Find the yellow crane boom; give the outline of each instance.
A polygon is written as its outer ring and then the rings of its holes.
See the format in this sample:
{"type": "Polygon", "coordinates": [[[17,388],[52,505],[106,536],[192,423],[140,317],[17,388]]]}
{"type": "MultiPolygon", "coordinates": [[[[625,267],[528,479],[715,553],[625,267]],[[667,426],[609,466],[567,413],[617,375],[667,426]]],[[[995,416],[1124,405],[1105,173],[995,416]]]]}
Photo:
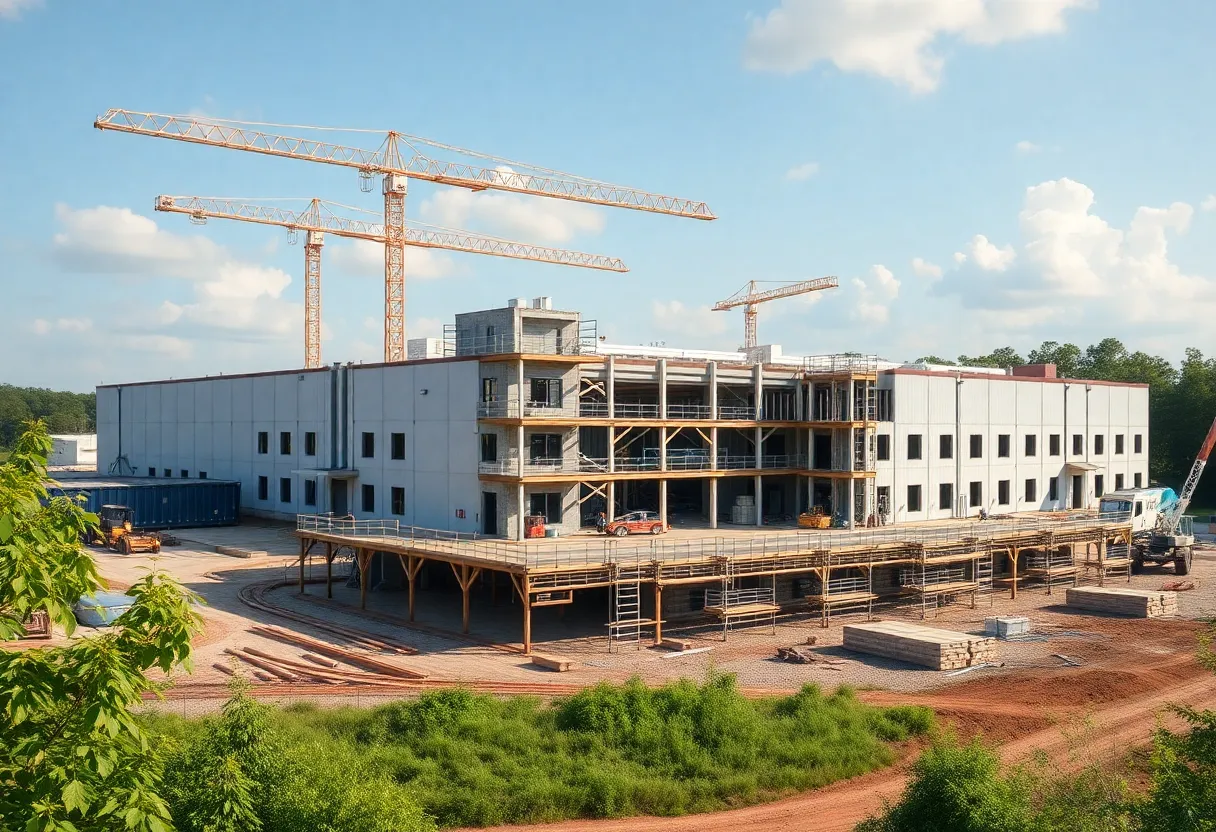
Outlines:
{"type": "Polygon", "coordinates": [[[404,281],[405,205],[408,178],[477,190],[497,190],[705,220],[716,218],[705,203],[647,192],[496,157],[389,130],[376,150],[371,150],[304,137],[283,135],[258,129],[268,127],[317,131],[316,127],[272,125],[111,109],[94,120],[95,128],[355,168],[369,189],[372,176],[383,175],[385,250],[385,361],[403,360],[405,353],[405,285],[404,281]],[[496,163],[493,167],[435,159],[419,148],[435,148],[496,163]]]}
{"type": "MultiPolygon", "coordinates": [[[[161,195],[156,198],[156,211],[185,214],[195,223],[201,224],[212,218],[241,221],[286,228],[290,232],[306,231],[305,258],[305,368],[321,367],[320,316],[321,251],[326,233],[385,244],[389,238],[383,224],[339,215],[329,206],[337,204],[311,199],[307,207],[299,211],[227,198],[161,195]]],[[[521,243],[458,230],[420,224],[405,228],[404,245],[480,254],[618,272],[629,271],[624,263],[617,258],[521,243]]]]}
{"type": "Polygon", "coordinates": [[[838,283],[837,277],[829,276],[782,285],[772,289],[758,290],[758,281],[752,280],[732,296],[715,304],[712,308],[715,311],[727,311],[740,306],[744,306],[745,324],[744,348],[749,350],[757,346],[757,330],[758,304],[778,299],[836,287],[838,283]]]}

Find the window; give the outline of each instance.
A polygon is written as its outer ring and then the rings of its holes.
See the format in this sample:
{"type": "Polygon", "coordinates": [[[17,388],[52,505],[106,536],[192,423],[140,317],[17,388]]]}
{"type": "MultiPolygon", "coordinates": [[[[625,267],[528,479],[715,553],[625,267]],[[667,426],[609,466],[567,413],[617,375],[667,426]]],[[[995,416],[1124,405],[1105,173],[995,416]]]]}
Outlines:
{"type": "Polygon", "coordinates": [[[1059,434],[1052,434],[1049,438],[1049,456],[1060,456],[1061,438],[1059,434]]]}
{"type": "Polygon", "coordinates": [[[890,486],[879,486],[877,489],[877,511],[880,516],[887,517],[890,515],[890,486]]]}
{"type": "Polygon", "coordinates": [[[290,478],[280,478],[279,489],[279,500],[283,503],[290,503],[292,499],[292,482],[290,478]]]}
{"type": "Polygon", "coordinates": [[[918,460],[922,458],[921,440],[922,438],[920,434],[910,434],[908,438],[907,459],[912,460],[918,460]]]}
{"type": "Polygon", "coordinates": [[[1114,453],[1121,456],[1124,452],[1124,434],[1115,434],[1114,453]]]}
{"type": "Polygon", "coordinates": [[[1142,453],[1142,436],[1143,435],[1139,434],[1134,435],[1134,440],[1133,444],[1134,448],[1134,453],[1138,454],[1142,453]]]}
{"type": "Polygon", "coordinates": [[[998,496],[997,501],[999,505],[1009,505],[1010,501],[1010,480],[1000,480],[998,483],[998,496]]]}
{"type": "Polygon", "coordinates": [[[982,457],[983,438],[981,434],[971,434],[969,441],[969,456],[974,459],[982,457]]]}
{"type": "Polygon", "coordinates": [[[1104,435],[1100,434],[1094,436],[1094,455],[1100,455],[1104,454],[1104,435]]]}
{"type": "Polygon", "coordinates": [[[939,438],[939,458],[944,459],[953,459],[953,435],[949,434],[942,434],[939,438]]]}
{"type": "Polygon", "coordinates": [[[364,483],[361,487],[361,511],[370,513],[375,511],[375,490],[374,485],[364,483]]]}
{"type": "Polygon", "coordinates": [[[167,478],[172,477],[172,473],[171,469],[166,468],[164,469],[163,470],[163,476],[167,478]]]}
{"type": "Polygon", "coordinates": [[[496,327],[493,325],[487,325],[485,329],[486,333],[486,339],[488,340],[493,339],[496,335],[496,327]]]}
{"type": "Polygon", "coordinates": [[[489,433],[481,434],[481,462],[496,462],[498,459],[497,434],[489,433]]]}
{"type": "Polygon", "coordinates": [[[317,433],[309,431],[304,434],[304,454],[307,456],[315,456],[317,452],[317,433]]]}
{"type": "Polygon", "coordinates": [[[890,436],[886,434],[878,434],[877,439],[876,453],[878,461],[886,461],[890,460],[890,436]]]}
{"type": "Polygon", "coordinates": [[[1027,434],[1025,437],[1025,456],[1030,457],[1035,457],[1037,454],[1037,435],[1033,434],[1027,434]]]}
{"type": "Polygon", "coordinates": [[[375,434],[372,432],[362,432],[361,437],[361,449],[363,458],[374,458],[375,454],[375,434]]]}
{"type": "Polygon", "coordinates": [[[198,474],[198,478],[202,480],[208,479],[207,478],[207,472],[205,471],[199,471],[198,474]]]}
{"type": "Polygon", "coordinates": [[[877,421],[893,421],[893,391],[888,389],[880,389],[876,391],[877,417],[877,421]]]}
{"type": "Polygon", "coordinates": [[[1125,479],[1123,474],[1115,474],[1115,490],[1118,491],[1123,489],[1125,479]]]}
{"type": "Polygon", "coordinates": [[[921,485],[909,485],[907,497],[907,510],[910,512],[918,512],[922,510],[921,499],[921,485]]]}
{"type": "Polygon", "coordinates": [[[148,476],[151,477],[155,477],[156,475],[156,469],[153,467],[149,467],[148,470],[148,476]]]}
{"type": "Polygon", "coordinates": [[[1011,436],[1007,434],[998,435],[998,458],[1008,458],[1011,453],[1011,436]]]}
{"type": "Polygon", "coordinates": [[[290,455],[292,452],[292,436],[290,432],[284,431],[280,433],[280,455],[290,455]]]}
{"type": "Polygon", "coordinates": [[[304,480],[304,505],[316,507],[316,481],[311,479],[304,480]]]}
{"type": "Polygon", "coordinates": [[[264,431],[260,431],[257,435],[257,453],[261,455],[268,454],[268,432],[264,431]]]}
{"type": "Polygon", "coordinates": [[[1084,446],[1083,435],[1074,433],[1072,443],[1072,454],[1075,456],[1084,455],[1084,446]]]}
{"type": "Polygon", "coordinates": [[[974,507],[981,506],[983,501],[982,496],[982,482],[974,481],[969,484],[969,500],[970,507],[974,507]]]}
{"type": "Polygon", "coordinates": [[[257,482],[258,496],[258,500],[263,501],[268,500],[268,477],[264,476],[259,476],[257,482]]]}
{"type": "Polygon", "coordinates": [[[405,511],[405,489],[402,487],[392,487],[390,493],[391,509],[391,513],[395,515],[404,515],[405,511]]]}
{"type": "Polygon", "coordinates": [[[536,433],[529,436],[529,452],[531,461],[562,459],[562,434],[544,434],[536,433]]]}
{"type": "Polygon", "coordinates": [[[1024,500],[1028,503],[1035,503],[1037,500],[1037,481],[1032,478],[1025,480],[1024,500]]]}
{"type": "Polygon", "coordinates": [[[1142,475],[1140,472],[1136,472],[1133,477],[1134,487],[1138,489],[1142,487],[1142,475]]]}
{"type": "Polygon", "coordinates": [[[1104,475],[1099,474],[1094,477],[1095,497],[1100,498],[1105,493],[1104,488],[1104,475]]]}
{"type": "Polygon", "coordinates": [[[487,377],[481,378],[481,402],[491,402],[497,400],[497,378],[487,377]]]}
{"type": "Polygon", "coordinates": [[[390,456],[392,460],[404,460],[406,453],[405,433],[390,433],[390,456]]]}
{"type": "Polygon", "coordinates": [[[562,403],[562,387],[560,378],[531,378],[530,383],[530,403],[550,407],[560,407],[562,403]]]}
{"type": "Polygon", "coordinates": [[[953,483],[941,483],[939,486],[939,509],[946,510],[952,509],[953,501],[953,483]]]}
{"type": "Polygon", "coordinates": [[[562,509],[560,492],[551,492],[549,493],[534,493],[530,495],[530,514],[544,516],[546,523],[555,524],[561,522],[562,509]]]}
{"type": "Polygon", "coordinates": [[[183,478],[189,478],[189,471],[186,469],[181,469],[180,472],[180,477],[183,478]]]}
{"type": "Polygon", "coordinates": [[[1053,502],[1058,500],[1058,477],[1051,477],[1049,480],[1049,488],[1048,499],[1053,502]]]}

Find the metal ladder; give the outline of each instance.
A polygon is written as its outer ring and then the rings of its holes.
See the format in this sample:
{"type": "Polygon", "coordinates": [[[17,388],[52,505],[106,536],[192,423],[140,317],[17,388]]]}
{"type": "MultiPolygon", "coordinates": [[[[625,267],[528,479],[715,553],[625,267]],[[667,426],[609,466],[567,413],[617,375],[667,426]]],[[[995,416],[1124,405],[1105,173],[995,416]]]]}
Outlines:
{"type": "Polygon", "coordinates": [[[611,596],[612,606],[609,628],[609,646],[610,652],[614,643],[619,644],[633,643],[640,650],[642,633],[641,604],[640,563],[622,568],[620,564],[615,565],[615,579],[612,586],[611,596]]]}
{"type": "Polygon", "coordinates": [[[991,550],[986,548],[984,556],[974,562],[975,580],[977,584],[977,593],[989,595],[991,603],[993,586],[993,559],[991,550]]]}

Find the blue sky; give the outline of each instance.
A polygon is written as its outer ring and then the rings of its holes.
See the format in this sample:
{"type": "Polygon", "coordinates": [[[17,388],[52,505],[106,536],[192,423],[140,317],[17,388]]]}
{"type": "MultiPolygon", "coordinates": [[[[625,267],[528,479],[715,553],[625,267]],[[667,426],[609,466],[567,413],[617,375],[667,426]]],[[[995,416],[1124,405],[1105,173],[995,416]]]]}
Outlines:
{"type": "MultiPolygon", "coordinates": [[[[840,288],[762,307],[759,339],[794,352],[863,351],[897,359],[981,352],[1007,343],[1026,351],[1046,339],[1087,343],[1109,335],[1177,359],[1188,345],[1212,352],[1211,322],[1216,312],[1216,181],[1211,160],[1214,4],[1182,0],[781,0],[583,3],[417,2],[190,4],[0,0],[0,327],[7,331],[0,381],[85,390],[97,383],[293,367],[302,363],[302,250],[277,229],[214,220],[203,228],[151,208],[156,194],[323,198],[379,212],[380,194],[363,194],[350,170],[94,130],[92,120],[109,107],[281,123],[396,130],[650,191],[706,201],[720,219],[710,223],[493,193],[479,194],[411,182],[407,216],[520,240],[619,256],[632,268],[622,275],[458,254],[409,255],[407,276],[408,336],[434,335],[459,311],[501,305],[510,296],[552,295],[558,308],[579,309],[612,341],[730,349],[742,340],[742,315],[707,309],[748,282],[839,275],[840,288]]],[[[379,251],[329,238],[324,264],[324,360],[379,360],[383,296],[379,251]]],[[[337,135],[374,148],[376,135],[337,135]]]]}

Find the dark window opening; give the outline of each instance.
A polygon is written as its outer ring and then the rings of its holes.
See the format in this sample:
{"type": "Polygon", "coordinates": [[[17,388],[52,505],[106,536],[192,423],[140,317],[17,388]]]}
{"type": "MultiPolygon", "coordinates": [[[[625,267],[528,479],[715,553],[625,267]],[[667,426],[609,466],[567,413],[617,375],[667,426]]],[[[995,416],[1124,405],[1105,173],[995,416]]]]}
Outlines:
{"type": "Polygon", "coordinates": [[[1051,477],[1049,480],[1049,487],[1048,500],[1053,502],[1058,500],[1058,487],[1059,477],[1051,477]]]}
{"type": "Polygon", "coordinates": [[[1061,438],[1059,434],[1052,434],[1049,438],[1049,456],[1060,456],[1061,438]]]}
{"type": "Polygon", "coordinates": [[[1008,505],[1010,501],[1010,493],[1011,489],[1009,480],[1000,480],[998,483],[998,497],[997,501],[999,505],[1008,505]]]}
{"type": "Polygon", "coordinates": [[[304,481],[304,505],[316,507],[316,481],[310,479],[304,481]]]}
{"type": "Polygon", "coordinates": [[[1084,455],[1084,440],[1083,435],[1074,433],[1072,443],[1072,454],[1075,456],[1084,455]]]}
{"type": "Polygon", "coordinates": [[[981,506],[983,501],[982,496],[982,482],[976,481],[972,481],[969,485],[969,491],[970,507],[976,507],[981,506]]]}
{"type": "Polygon", "coordinates": [[[941,483],[939,486],[939,509],[948,510],[952,508],[953,502],[953,483],[941,483]]]}
{"type": "Polygon", "coordinates": [[[307,456],[315,456],[317,451],[317,436],[315,432],[306,432],[304,439],[304,454],[307,456]]]}
{"type": "Polygon", "coordinates": [[[405,489],[402,487],[392,487],[390,493],[391,509],[391,513],[395,515],[405,515],[405,489]]]}
{"type": "Polygon", "coordinates": [[[939,458],[944,459],[953,459],[953,435],[949,434],[942,434],[939,438],[939,458]]]}
{"type": "Polygon", "coordinates": [[[998,458],[1006,458],[1010,456],[1011,452],[1011,436],[1007,434],[998,435],[998,458]]]}
{"type": "Polygon", "coordinates": [[[268,500],[268,477],[264,476],[259,476],[257,482],[257,488],[258,500],[263,501],[268,500]]]}
{"type": "Polygon", "coordinates": [[[1027,434],[1025,437],[1025,456],[1030,457],[1036,456],[1037,452],[1037,436],[1033,434],[1027,434]]]}
{"type": "Polygon", "coordinates": [[[268,432],[264,431],[260,431],[257,435],[257,453],[263,455],[268,453],[268,432]]]}
{"type": "Polygon", "coordinates": [[[489,433],[481,434],[481,462],[496,462],[498,459],[497,434],[489,433]]]}
{"type": "Polygon", "coordinates": [[[982,457],[983,442],[983,438],[981,434],[971,434],[969,441],[969,457],[973,459],[982,457]]]}
{"type": "Polygon", "coordinates": [[[921,442],[922,438],[920,434],[912,434],[908,436],[908,442],[907,459],[912,460],[918,460],[922,458],[922,453],[921,442]]]}
{"type": "Polygon", "coordinates": [[[404,460],[406,455],[405,433],[390,433],[390,456],[392,460],[404,460]]]}
{"type": "Polygon", "coordinates": [[[562,459],[562,434],[543,434],[537,433],[529,435],[529,454],[532,461],[556,459],[562,459]]]}
{"type": "Polygon", "coordinates": [[[375,490],[374,485],[364,483],[361,487],[361,511],[370,513],[375,511],[375,490]]]}
{"type": "Polygon", "coordinates": [[[148,467],[148,476],[151,477],[155,477],[156,475],[156,469],[152,467],[148,467]]]}
{"type": "Polygon", "coordinates": [[[202,480],[208,479],[207,478],[207,472],[205,471],[199,471],[198,474],[198,478],[202,480]]]}
{"type": "Polygon", "coordinates": [[[531,378],[530,383],[530,403],[532,404],[550,407],[560,407],[562,403],[562,380],[558,378],[531,378]]]}
{"type": "Polygon", "coordinates": [[[189,478],[189,471],[186,469],[181,469],[180,472],[180,477],[183,478],[189,478]]]}
{"type": "Polygon", "coordinates": [[[1138,472],[1134,474],[1133,480],[1135,488],[1142,488],[1142,473],[1138,472]]]}
{"type": "Polygon", "coordinates": [[[280,478],[279,498],[280,502],[286,503],[290,503],[292,498],[292,482],[290,478],[280,478]]]}
{"type": "Polygon", "coordinates": [[[1142,435],[1137,433],[1134,437],[1134,453],[1138,454],[1142,453],[1142,435]]]}
{"type": "Polygon", "coordinates": [[[876,456],[878,461],[886,461],[890,460],[890,436],[885,434],[879,434],[877,438],[876,456]]]}
{"type": "Polygon", "coordinates": [[[280,455],[290,455],[292,452],[292,434],[289,432],[280,432],[280,455]]]}
{"type": "Polygon", "coordinates": [[[894,421],[893,404],[893,391],[886,389],[880,389],[876,391],[877,421],[894,421]]]}
{"type": "Polygon", "coordinates": [[[551,492],[547,493],[534,493],[530,495],[530,514],[544,516],[546,523],[555,524],[561,522],[562,512],[562,496],[560,492],[551,492]]]}
{"type": "Polygon", "coordinates": [[[877,489],[877,511],[880,516],[885,517],[890,517],[890,486],[879,486],[877,489]]]}
{"type": "Polygon", "coordinates": [[[375,434],[372,432],[362,432],[361,437],[361,456],[364,458],[374,458],[375,454],[375,434]]]}
{"type": "Polygon", "coordinates": [[[1115,442],[1114,453],[1121,456],[1124,452],[1124,434],[1115,434],[1115,442]]]}
{"type": "Polygon", "coordinates": [[[1094,436],[1094,455],[1100,455],[1104,454],[1104,435],[1100,434],[1094,436]]]}
{"type": "Polygon", "coordinates": [[[1118,491],[1123,489],[1124,485],[1124,474],[1115,474],[1115,490],[1118,491]]]}
{"type": "Polygon", "coordinates": [[[921,485],[909,485],[907,499],[909,512],[917,512],[921,511],[921,485]]]}
{"type": "Polygon", "coordinates": [[[1095,498],[1101,498],[1105,492],[1104,489],[1104,475],[1099,474],[1094,477],[1095,498]]]}
{"type": "Polygon", "coordinates": [[[491,402],[497,400],[497,379],[490,377],[483,377],[481,380],[481,402],[491,402]]]}
{"type": "Polygon", "coordinates": [[[163,476],[167,478],[172,477],[172,473],[171,469],[166,468],[164,469],[163,470],[163,476]]]}
{"type": "Polygon", "coordinates": [[[1034,479],[1026,479],[1024,497],[1025,501],[1029,503],[1035,503],[1037,500],[1037,481],[1034,479]]]}

